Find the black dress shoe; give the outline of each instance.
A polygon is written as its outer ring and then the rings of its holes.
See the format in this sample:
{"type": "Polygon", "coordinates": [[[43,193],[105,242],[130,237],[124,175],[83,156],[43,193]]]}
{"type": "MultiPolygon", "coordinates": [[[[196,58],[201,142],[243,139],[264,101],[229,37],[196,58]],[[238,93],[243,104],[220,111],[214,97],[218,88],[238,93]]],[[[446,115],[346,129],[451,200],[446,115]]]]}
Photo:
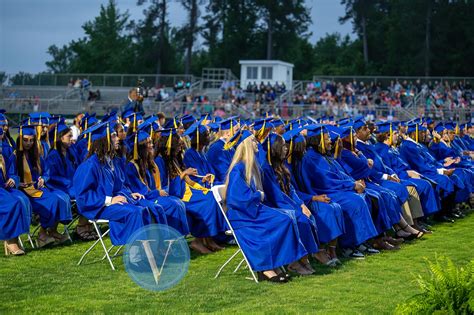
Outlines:
{"type": "Polygon", "coordinates": [[[288,280],[283,274],[279,274],[275,276],[271,277],[266,276],[263,272],[258,272],[258,281],[267,281],[277,283],[287,283],[288,281],[288,280]]]}

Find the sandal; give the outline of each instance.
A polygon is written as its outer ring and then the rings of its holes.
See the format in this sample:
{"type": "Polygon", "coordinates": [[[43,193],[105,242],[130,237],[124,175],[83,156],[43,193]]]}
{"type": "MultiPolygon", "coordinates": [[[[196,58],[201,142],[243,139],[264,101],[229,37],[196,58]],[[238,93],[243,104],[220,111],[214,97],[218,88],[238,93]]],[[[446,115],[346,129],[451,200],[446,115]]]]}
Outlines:
{"type": "Polygon", "coordinates": [[[76,233],[81,241],[88,241],[97,240],[98,238],[98,236],[95,231],[90,229],[91,225],[86,224],[82,225],[77,225],[76,228],[76,233]],[[79,228],[84,228],[83,230],[79,231],[79,228]]]}

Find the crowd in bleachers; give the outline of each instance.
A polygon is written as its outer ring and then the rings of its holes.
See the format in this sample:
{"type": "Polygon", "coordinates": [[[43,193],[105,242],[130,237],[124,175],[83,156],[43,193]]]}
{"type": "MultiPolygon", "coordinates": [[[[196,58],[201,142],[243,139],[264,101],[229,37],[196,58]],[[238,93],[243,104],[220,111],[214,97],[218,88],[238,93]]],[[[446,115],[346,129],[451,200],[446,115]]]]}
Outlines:
{"type": "MultiPolygon", "coordinates": [[[[69,236],[60,232],[58,226],[77,218],[76,234],[83,240],[95,240],[97,236],[88,220],[108,219],[112,244],[123,245],[134,232],[149,224],[157,223],[170,226],[183,236],[192,235],[191,248],[202,254],[209,254],[236,243],[226,234],[225,217],[235,230],[234,236],[259,279],[282,283],[290,281],[290,273],[301,275],[315,274],[310,260],[331,267],[341,265],[340,255],[358,260],[383,251],[400,250],[400,243],[419,239],[430,233],[432,220],[448,222],[464,217],[474,202],[474,174],[472,160],[474,156],[474,129],[471,123],[436,122],[429,118],[417,118],[407,122],[384,121],[367,121],[362,117],[345,118],[335,121],[333,117],[300,118],[286,122],[276,115],[247,121],[238,117],[221,118],[206,114],[200,116],[182,115],[166,120],[163,114],[145,117],[133,96],[120,114],[112,112],[99,119],[92,113],[79,114],[70,128],[61,117],[42,112],[32,113],[19,124],[17,140],[11,137],[9,121],[4,112],[0,114],[0,197],[0,234],[7,255],[24,255],[25,250],[19,241],[20,235],[29,233],[32,220],[38,224],[37,246],[44,247],[71,242],[69,236]],[[223,185],[225,211],[221,211],[210,190],[214,185],[223,185]]],[[[138,248],[132,261],[137,263],[147,258],[138,248]]]]}

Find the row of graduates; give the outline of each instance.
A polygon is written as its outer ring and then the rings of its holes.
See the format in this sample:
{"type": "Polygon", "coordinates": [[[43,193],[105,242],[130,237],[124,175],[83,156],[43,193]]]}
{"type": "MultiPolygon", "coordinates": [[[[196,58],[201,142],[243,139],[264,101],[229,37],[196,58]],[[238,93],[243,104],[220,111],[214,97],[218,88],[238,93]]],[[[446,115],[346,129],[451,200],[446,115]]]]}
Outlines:
{"type": "MultiPolygon", "coordinates": [[[[94,125],[85,130],[84,139],[71,147],[67,139],[70,132],[61,120],[53,127],[55,146],[48,155],[42,169],[50,174],[36,177],[47,178],[46,185],[36,185],[35,189],[51,191],[55,177],[64,187],[55,187],[51,194],[65,199],[58,190],[77,200],[79,212],[88,219],[110,219],[113,244],[123,244],[129,235],[142,226],[154,222],[169,224],[185,235],[189,232],[196,238],[190,246],[203,253],[222,249],[214,241],[227,229],[209,190],[211,184],[227,183],[227,212],[242,246],[255,270],[262,271],[261,277],[283,282],[287,280],[277,267],[289,264],[289,269],[302,274],[313,273],[307,255],[314,255],[320,262],[330,265],[337,264],[336,244],[345,249],[348,256],[359,258],[364,257],[355,247],[374,253],[372,245],[382,249],[396,249],[400,241],[384,234],[395,225],[397,236],[410,239],[423,236],[423,226],[417,220],[437,212],[444,207],[445,212],[453,196],[458,202],[465,201],[471,191],[469,170],[460,171],[453,166],[450,171],[439,166],[436,175],[420,168],[419,157],[409,158],[416,150],[402,148],[409,147],[410,135],[418,140],[425,134],[421,122],[411,122],[404,134],[405,139],[398,153],[395,145],[399,140],[395,124],[379,125],[379,135],[390,139],[380,139],[377,150],[368,144],[370,135],[364,122],[348,120],[336,126],[329,124],[310,124],[300,119],[285,126],[281,120],[267,119],[259,120],[239,131],[240,123],[232,118],[219,123],[210,123],[206,116],[197,121],[189,116],[179,122],[173,120],[162,130],[153,116],[144,122],[138,114],[122,115],[125,127],[115,114],[106,116],[100,124],[93,115],[86,115],[84,125],[94,125]],[[81,163],[83,153],[78,150],[87,142],[87,158],[81,163]]],[[[34,132],[19,133],[24,139],[36,144],[34,132]]],[[[68,221],[67,210],[65,216],[54,215],[53,223],[68,221]]],[[[421,144],[414,141],[419,155],[424,152],[421,144]]],[[[41,224],[49,234],[52,228],[41,224]]],[[[21,130],[36,130],[25,125],[21,130]]]]}

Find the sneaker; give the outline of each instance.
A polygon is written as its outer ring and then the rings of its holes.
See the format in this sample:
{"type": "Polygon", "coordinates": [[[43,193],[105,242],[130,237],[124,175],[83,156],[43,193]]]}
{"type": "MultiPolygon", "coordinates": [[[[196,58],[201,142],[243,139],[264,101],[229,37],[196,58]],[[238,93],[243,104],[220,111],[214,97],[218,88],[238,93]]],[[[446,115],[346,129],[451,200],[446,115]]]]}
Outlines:
{"type": "Polygon", "coordinates": [[[379,254],[380,252],[380,251],[374,248],[370,245],[366,243],[362,244],[357,248],[363,253],[365,253],[370,255],[375,254],[379,254]]]}
{"type": "Polygon", "coordinates": [[[358,249],[354,249],[346,248],[348,249],[343,249],[342,252],[343,256],[347,258],[360,259],[365,259],[364,253],[363,255],[360,251],[356,250],[358,249]]]}

